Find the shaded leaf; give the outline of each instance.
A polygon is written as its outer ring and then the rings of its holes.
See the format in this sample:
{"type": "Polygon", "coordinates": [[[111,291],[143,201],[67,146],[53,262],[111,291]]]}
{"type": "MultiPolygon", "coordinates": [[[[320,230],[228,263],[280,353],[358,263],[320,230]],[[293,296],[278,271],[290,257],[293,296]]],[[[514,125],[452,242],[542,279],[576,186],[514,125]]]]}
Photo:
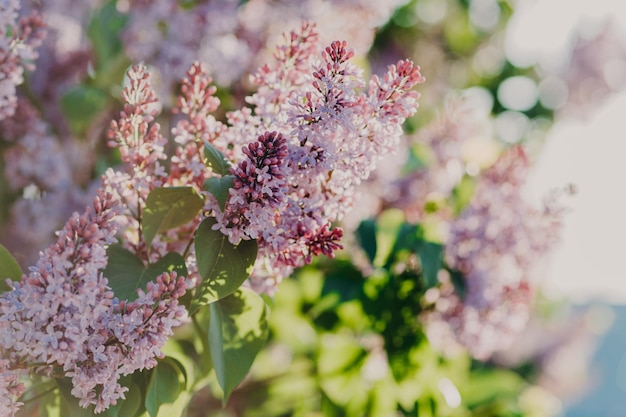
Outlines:
{"type": "Polygon", "coordinates": [[[91,41],[96,60],[97,70],[99,72],[103,71],[107,64],[118,55],[121,55],[123,51],[122,42],[119,35],[120,31],[125,27],[128,19],[127,15],[120,13],[117,9],[115,1],[107,1],[104,5],[91,20],[87,33],[91,41]]]}
{"type": "Polygon", "coordinates": [[[210,143],[205,143],[205,151],[206,165],[214,172],[223,176],[229,174],[230,170],[230,164],[222,152],[210,143]]]}
{"type": "Polygon", "coordinates": [[[60,101],[61,108],[72,131],[77,137],[83,136],[107,103],[107,94],[99,88],[91,86],[82,85],[78,85],[68,90],[63,96],[60,101]]]}
{"type": "Polygon", "coordinates": [[[233,187],[234,183],[234,176],[230,175],[226,175],[220,178],[216,177],[207,178],[203,185],[203,189],[211,193],[217,200],[221,210],[224,211],[225,207],[229,194],[229,189],[233,187]]]}
{"type": "Polygon", "coordinates": [[[6,248],[6,247],[0,244],[0,292],[10,291],[10,288],[5,281],[6,281],[7,277],[13,281],[19,281],[23,273],[20,266],[13,256],[6,248]]]}
{"type": "Polygon", "coordinates": [[[187,276],[188,274],[184,260],[181,255],[175,252],[171,252],[167,254],[156,263],[145,266],[141,260],[135,255],[120,245],[112,245],[107,249],[108,263],[103,275],[108,279],[109,285],[112,289],[115,295],[121,300],[127,300],[131,301],[138,298],[137,289],[146,287],[147,283],[155,279],[164,272],[176,271],[178,276],[187,276]]]}
{"type": "Polygon", "coordinates": [[[207,304],[227,296],[239,288],[248,277],[252,270],[257,254],[258,246],[256,240],[243,240],[237,245],[231,244],[226,236],[217,230],[211,229],[216,222],[214,218],[207,218],[198,226],[194,243],[199,273],[203,281],[197,290],[191,309],[192,313],[201,305],[207,304]]]}
{"type": "Polygon", "coordinates": [[[191,187],[169,187],[165,188],[157,188],[151,191],[147,199],[142,218],[143,233],[147,248],[149,248],[156,234],[175,227],[181,226],[194,219],[203,206],[204,202],[201,196],[191,187]]]}
{"type": "Polygon", "coordinates": [[[376,222],[372,219],[366,219],[359,224],[356,235],[360,245],[365,252],[370,262],[373,262],[375,258],[377,249],[376,236],[376,222]]]}
{"type": "Polygon", "coordinates": [[[422,272],[428,287],[432,287],[438,285],[438,272],[442,267],[444,247],[441,244],[430,242],[423,240],[418,240],[416,247],[416,251],[420,259],[422,267],[422,272]]]}
{"type": "Polygon", "coordinates": [[[209,344],[214,367],[218,381],[224,392],[224,404],[233,390],[246,376],[257,354],[264,346],[268,335],[267,308],[265,302],[258,294],[247,288],[241,288],[233,294],[210,305],[209,344]]]}
{"type": "Polygon", "coordinates": [[[148,383],[145,401],[145,407],[150,417],[166,416],[171,417],[177,417],[173,414],[166,414],[160,410],[164,404],[175,402],[181,392],[183,384],[183,375],[178,365],[172,359],[167,359],[159,361],[158,365],[153,369],[148,383]]]}

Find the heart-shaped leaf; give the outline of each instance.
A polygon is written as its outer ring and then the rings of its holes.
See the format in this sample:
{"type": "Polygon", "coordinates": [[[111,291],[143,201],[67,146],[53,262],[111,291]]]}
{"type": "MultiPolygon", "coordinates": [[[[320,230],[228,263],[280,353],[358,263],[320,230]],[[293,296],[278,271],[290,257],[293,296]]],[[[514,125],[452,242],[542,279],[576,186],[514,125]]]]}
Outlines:
{"type": "Polygon", "coordinates": [[[222,152],[210,143],[205,143],[205,151],[206,165],[211,168],[213,172],[221,175],[225,175],[229,174],[230,170],[230,164],[222,152]]]}
{"type": "Polygon", "coordinates": [[[157,262],[147,266],[134,254],[119,245],[112,245],[107,249],[108,263],[103,275],[108,278],[108,282],[115,295],[121,300],[127,300],[131,301],[138,298],[137,289],[146,287],[147,283],[155,279],[164,272],[176,271],[178,276],[187,276],[188,274],[184,260],[181,255],[175,252],[168,253],[157,262]]]}
{"type": "Polygon", "coordinates": [[[199,273],[203,281],[197,290],[191,309],[193,313],[198,307],[225,297],[237,290],[249,276],[255,263],[258,248],[256,240],[243,240],[237,245],[231,244],[226,236],[219,231],[211,229],[216,223],[215,218],[207,218],[199,226],[196,232],[195,243],[195,250],[199,273]]]}
{"type": "Polygon", "coordinates": [[[144,237],[147,247],[149,248],[154,237],[157,233],[162,232],[175,227],[181,226],[190,221],[196,216],[203,206],[204,202],[201,196],[191,187],[168,187],[164,188],[157,188],[151,191],[147,199],[142,218],[142,224],[144,237]]]}
{"type": "Polygon", "coordinates": [[[224,211],[226,202],[227,202],[229,195],[229,190],[233,187],[234,183],[234,176],[230,175],[227,175],[222,177],[212,177],[205,180],[203,185],[203,189],[211,193],[217,200],[221,210],[224,211]]]}
{"type": "Polygon", "coordinates": [[[182,412],[177,414],[173,413],[169,409],[166,414],[162,407],[167,404],[175,403],[181,393],[184,383],[183,373],[179,365],[176,361],[166,357],[164,360],[159,361],[158,365],[152,370],[146,393],[145,402],[145,407],[150,417],[176,417],[180,416],[182,412]]]}
{"type": "Polygon", "coordinates": [[[210,305],[209,344],[217,379],[224,392],[224,404],[233,390],[246,376],[257,354],[264,346],[268,335],[267,308],[263,299],[253,291],[247,288],[241,288],[234,293],[210,305]]]}

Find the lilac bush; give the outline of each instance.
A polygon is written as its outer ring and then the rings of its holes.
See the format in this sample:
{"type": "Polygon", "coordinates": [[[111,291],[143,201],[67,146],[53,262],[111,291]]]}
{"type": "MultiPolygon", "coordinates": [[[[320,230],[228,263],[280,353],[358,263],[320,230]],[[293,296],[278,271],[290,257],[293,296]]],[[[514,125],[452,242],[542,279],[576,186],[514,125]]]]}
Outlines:
{"type": "MultiPolygon", "coordinates": [[[[544,264],[560,240],[565,189],[554,191],[540,208],[526,202],[522,190],[532,162],[526,146],[496,143],[491,112],[459,93],[444,94],[443,80],[455,59],[466,59],[461,43],[434,54],[431,42],[452,42],[454,36],[430,22],[434,35],[407,49],[387,36],[392,27],[410,17],[422,9],[409,1],[192,1],[148,0],[72,2],[0,0],[0,105],[1,200],[0,293],[0,415],[155,416],[205,415],[215,397],[237,415],[257,406],[252,390],[269,399],[282,378],[294,372],[307,390],[308,404],[297,410],[270,410],[267,415],[322,413],[375,416],[429,414],[440,417],[476,415],[494,405],[469,389],[484,373],[506,374],[515,395],[554,379],[550,353],[569,346],[568,331],[548,349],[524,352],[543,373],[541,380],[522,375],[518,361],[505,355],[536,319],[534,308],[544,264]],[[419,66],[403,56],[424,56],[436,82],[429,88],[419,66]],[[430,105],[416,116],[419,97],[426,91],[430,105]],[[434,118],[432,104],[446,94],[446,103],[434,118]],[[472,146],[483,146],[487,155],[471,155],[472,146]],[[374,44],[374,31],[387,23],[374,44]]],[[[517,398],[520,415],[532,415],[517,398]]],[[[489,398],[498,396],[497,388],[485,388],[489,398]]]]}

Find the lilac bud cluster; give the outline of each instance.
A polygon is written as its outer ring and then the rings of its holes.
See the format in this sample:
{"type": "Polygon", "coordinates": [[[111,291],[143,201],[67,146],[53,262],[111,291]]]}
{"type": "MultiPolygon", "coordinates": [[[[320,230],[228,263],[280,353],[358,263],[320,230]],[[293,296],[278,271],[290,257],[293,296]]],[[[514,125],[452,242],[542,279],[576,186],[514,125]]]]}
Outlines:
{"type": "Polygon", "coordinates": [[[165,184],[167,175],[162,161],[168,158],[165,152],[166,139],[160,132],[160,125],[153,121],[160,109],[159,101],[150,83],[150,74],[144,65],[134,65],[127,73],[127,84],[121,93],[125,104],[118,121],[112,121],[108,133],[109,145],[119,149],[124,166],[117,170],[108,169],[103,177],[104,186],[122,206],[126,208],[125,215],[127,225],[123,229],[123,245],[135,253],[144,255],[147,251],[142,239],[139,226],[143,208],[150,191],[165,184]]]}
{"type": "Polygon", "coordinates": [[[242,239],[257,239],[262,237],[271,238],[268,232],[275,232],[275,229],[268,229],[268,225],[274,225],[278,210],[285,199],[286,183],[283,173],[283,162],[288,154],[285,137],[276,132],[267,132],[258,138],[257,142],[253,142],[243,147],[242,152],[247,157],[230,170],[235,177],[233,186],[230,190],[226,207],[223,213],[218,214],[216,227],[228,236],[231,243],[236,244],[242,239]]]}
{"type": "Polygon", "coordinates": [[[220,100],[214,96],[217,87],[211,85],[212,79],[208,74],[205,66],[198,62],[194,62],[187,72],[186,76],[182,81],[181,91],[175,111],[186,117],[180,119],[172,130],[177,147],[171,161],[170,175],[167,181],[172,185],[194,185],[199,191],[208,175],[203,155],[204,151],[204,143],[217,141],[220,134],[227,127],[216,120],[212,113],[217,110],[220,104],[220,100]]]}

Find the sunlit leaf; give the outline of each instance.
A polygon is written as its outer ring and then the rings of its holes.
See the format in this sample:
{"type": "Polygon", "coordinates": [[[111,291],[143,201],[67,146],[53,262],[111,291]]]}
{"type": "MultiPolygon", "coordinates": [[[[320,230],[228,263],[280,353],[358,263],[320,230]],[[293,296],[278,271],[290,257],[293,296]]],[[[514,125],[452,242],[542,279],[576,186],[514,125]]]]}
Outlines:
{"type": "Polygon", "coordinates": [[[203,185],[203,189],[211,193],[217,200],[221,210],[224,211],[226,202],[227,202],[229,194],[229,189],[233,187],[234,183],[234,176],[230,175],[226,175],[222,177],[213,177],[209,178],[205,181],[203,185]]]}
{"type": "Polygon", "coordinates": [[[388,258],[396,242],[398,235],[398,233],[405,219],[404,214],[399,209],[388,209],[380,215],[377,222],[376,241],[377,250],[374,262],[374,266],[382,266],[388,258]]]}
{"type": "Polygon", "coordinates": [[[151,191],[147,199],[142,218],[143,232],[147,247],[150,247],[152,241],[156,234],[175,227],[181,226],[194,219],[201,209],[204,203],[202,197],[191,187],[168,187],[166,188],[157,188],[151,191]]]}
{"type": "Polygon", "coordinates": [[[195,250],[199,272],[203,282],[197,290],[191,310],[195,311],[199,305],[203,305],[225,297],[239,288],[251,273],[257,254],[257,240],[243,240],[237,245],[231,244],[226,236],[217,230],[211,228],[216,222],[214,218],[207,218],[198,227],[195,239],[195,250]]]}
{"type": "Polygon", "coordinates": [[[224,392],[224,403],[228,398],[231,392],[243,379],[247,374],[258,352],[263,348],[268,334],[267,309],[264,301],[258,294],[247,288],[241,288],[233,294],[210,305],[211,312],[209,330],[209,343],[214,366],[218,381],[224,392]]]}
{"type": "Polygon", "coordinates": [[[214,172],[221,175],[225,175],[229,174],[230,170],[230,164],[222,152],[210,143],[205,143],[205,152],[206,163],[209,168],[214,172]]]}
{"type": "Polygon", "coordinates": [[[132,301],[138,297],[137,289],[146,287],[147,283],[155,279],[164,272],[170,272],[175,271],[180,276],[187,276],[188,274],[184,260],[180,254],[173,252],[168,253],[157,262],[147,266],[135,255],[120,245],[112,245],[107,249],[108,263],[103,275],[108,279],[109,285],[117,297],[122,300],[128,300],[132,301]]]}

